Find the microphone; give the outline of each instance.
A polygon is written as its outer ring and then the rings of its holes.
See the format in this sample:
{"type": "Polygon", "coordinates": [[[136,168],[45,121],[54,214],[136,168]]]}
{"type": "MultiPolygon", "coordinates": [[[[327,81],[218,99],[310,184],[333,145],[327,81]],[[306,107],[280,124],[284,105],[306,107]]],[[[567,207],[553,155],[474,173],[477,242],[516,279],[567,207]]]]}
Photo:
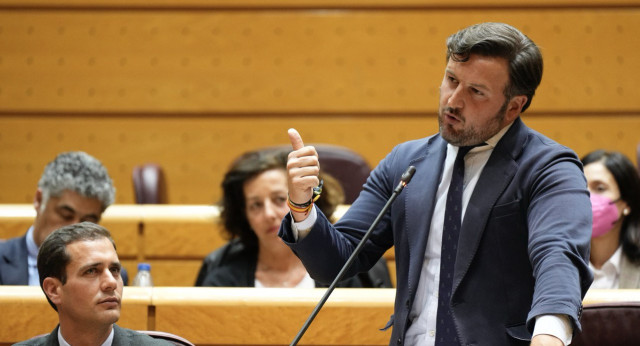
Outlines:
{"type": "Polygon", "coordinates": [[[415,166],[409,166],[402,175],[399,183],[374,221],[340,271],[312,312],[290,345],[291,346],[297,345],[300,340],[335,288],[355,260],[357,256],[361,251],[364,245],[371,235],[373,231],[389,208],[404,188],[411,180],[416,170],[415,166]]]}
{"type": "Polygon", "coordinates": [[[409,166],[406,170],[402,175],[399,183],[394,192],[396,195],[400,193],[403,189],[411,180],[416,170],[415,166],[409,166]]]}

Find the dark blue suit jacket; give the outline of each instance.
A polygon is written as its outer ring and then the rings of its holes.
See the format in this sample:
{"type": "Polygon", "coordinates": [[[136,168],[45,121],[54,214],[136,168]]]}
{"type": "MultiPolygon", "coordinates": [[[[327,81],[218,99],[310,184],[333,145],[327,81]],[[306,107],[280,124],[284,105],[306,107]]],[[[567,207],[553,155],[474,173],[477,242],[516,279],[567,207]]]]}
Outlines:
{"type": "MultiPolygon", "coordinates": [[[[28,252],[26,244],[26,234],[23,236],[9,239],[5,242],[0,241],[0,285],[28,285],[29,278],[28,271],[28,261],[27,263],[28,252]]],[[[123,267],[121,273],[124,285],[128,285],[128,274],[123,267]]]]}
{"type": "Polygon", "coordinates": [[[26,235],[10,239],[5,242],[0,242],[0,285],[28,285],[28,264],[27,262],[28,252],[26,244],[26,235]]]}
{"type": "MultiPolygon", "coordinates": [[[[528,344],[536,316],[543,314],[567,314],[578,331],[581,302],[592,280],[588,265],[592,218],[588,191],[580,162],[574,152],[526,127],[518,117],[495,148],[481,175],[467,207],[461,230],[453,283],[452,310],[462,345],[511,345],[528,344]]],[[[409,165],[414,165],[417,169],[412,181],[383,218],[347,275],[368,269],[390,246],[395,246],[397,287],[391,344],[403,344],[405,334],[410,324],[409,315],[415,296],[423,263],[437,188],[441,178],[447,143],[438,135],[400,144],[373,170],[359,197],[334,227],[321,213],[311,232],[301,241],[295,242],[292,235],[290,214],[283,221],[280,234],[301,259],[312,277],[317,280],[328,281],[335,277],[396,187],[402,174],[409,165]]]]}

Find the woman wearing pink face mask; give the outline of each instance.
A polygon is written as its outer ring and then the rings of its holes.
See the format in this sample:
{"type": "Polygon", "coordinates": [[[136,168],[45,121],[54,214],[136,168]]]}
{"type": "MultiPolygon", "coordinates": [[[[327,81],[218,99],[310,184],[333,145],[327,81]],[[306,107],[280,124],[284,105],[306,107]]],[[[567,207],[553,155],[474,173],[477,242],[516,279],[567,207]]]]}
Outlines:
{"type": "Polygon", "coordinates": [[[619,152],[599,150],[587,154],[582,160],[591,198],[593,213],[593,228],[591,243],[590,266],[594,273],[594,281],[590,288],[605,289],[630,288],[640,288],[640,177],[634,166],[628,158],[619,152]]]}

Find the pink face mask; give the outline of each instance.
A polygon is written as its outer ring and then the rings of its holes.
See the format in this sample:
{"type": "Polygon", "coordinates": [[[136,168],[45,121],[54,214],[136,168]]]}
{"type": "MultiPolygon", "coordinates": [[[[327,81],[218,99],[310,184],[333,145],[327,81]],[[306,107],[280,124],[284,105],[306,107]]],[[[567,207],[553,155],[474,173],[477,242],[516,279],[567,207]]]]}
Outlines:
{"type": "Polygon", "coordinates": [[[592,193],[590,197],[592,207],[593,217],[592,238],[602,236],[611,230],[620,217],[618,209],[612,200],[607,197],[598,194],[592,193]]]}

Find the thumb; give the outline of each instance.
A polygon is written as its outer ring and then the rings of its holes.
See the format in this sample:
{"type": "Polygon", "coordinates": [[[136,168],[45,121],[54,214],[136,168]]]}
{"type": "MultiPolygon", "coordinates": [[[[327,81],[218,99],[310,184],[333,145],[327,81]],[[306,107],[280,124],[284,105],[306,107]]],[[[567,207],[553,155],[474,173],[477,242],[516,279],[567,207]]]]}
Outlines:
{"type": "Polygon", "coordinates": [[[288,131],[289,138],[293,148],[293,150],[298,150],[304,147],[304,144],[300,135],[296,129],[292,128],[291,127],[288,131]]]}

